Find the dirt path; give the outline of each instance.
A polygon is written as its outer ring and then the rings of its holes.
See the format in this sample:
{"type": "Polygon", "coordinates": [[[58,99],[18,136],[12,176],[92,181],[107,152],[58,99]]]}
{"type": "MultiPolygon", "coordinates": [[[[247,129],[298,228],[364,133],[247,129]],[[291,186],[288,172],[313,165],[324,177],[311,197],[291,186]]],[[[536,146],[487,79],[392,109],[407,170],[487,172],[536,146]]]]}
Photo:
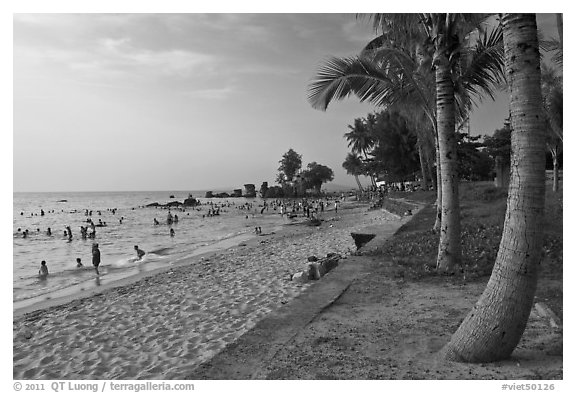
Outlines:
{"type": "Polygon", "coordinates": [[[276,312],[215,357],[190,373],[189,379],[477,379],[563,379],[562,327],[552,328],[549,318],[543,316],[534,308],[521,342],[509,360],[490,364],[466,364],[447,362],[438,358],[437,353],[448,340],[484,289],[487,280],[465,283],[442,277],[430,277],[414,281],[405,280],[400,269],[384,257],[351,256],[346,263],[309,288],[292,302],[276,312]]]}

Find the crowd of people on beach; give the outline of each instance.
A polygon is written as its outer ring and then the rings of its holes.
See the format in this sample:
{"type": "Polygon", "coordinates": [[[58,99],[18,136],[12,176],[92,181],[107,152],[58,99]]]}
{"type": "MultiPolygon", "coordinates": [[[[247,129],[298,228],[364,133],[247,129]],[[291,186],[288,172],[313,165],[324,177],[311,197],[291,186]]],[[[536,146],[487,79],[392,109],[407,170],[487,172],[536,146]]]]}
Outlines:
{"type": "MultiPolygon", "coordinates": [[[[202,218],[218,216],[222,213],[229,212],[230,207],[246,213],[246,219],[257,214],[273,213],[289,219],[293,219],[299,216],[313,220],[332,206],[332,210],[337,214],[339,204],[344,198],[343,193],[340,197],[304,198],[265,200],[259,205],[249,201],[239,204],[227,200],[220,202],[210,201],[204,204],[207,209],[207,214],[203,214],[202,218]]],[[[86,217],[86,225],[80,225],[80,238],[84,240],[89,239],[96,239],[96,227],[108,227],[107,223],[100,218],[96,224],[92,218],[93,214],[102,215],[102,210],[95,211],[84,208],[83,212],[86,217]]],[[[93,242],[91,252],[92,262],[96,275],[100,275],[101,254],[98,243],[93,242]]],[[[169,206],[164,223],[169,227],[169,236],[174,237],[176,233],[172,225],[179,222],[178,214],[174,214],[169,206]]],[[[49,274],[46,260],[42,260],[38,274],[41,279],[46,279],[49,274]]],[[[66,225],[62,235],[69,241],[72,241],[74,236],[70,225],[66,225]]],[[[135,261],[141,261],[146,253],[136,244],[133,249],[136,253],[135,261]]],[[[17,228],[17,235],[27,238],[32,234],[29,229],[17,228]]],[[[30,216],[45,216],[46,212],[41,208],[39,213],[31,213],[30,216]]],[[[257,235],[262,235],[262,227],[256,226],[253,232],[257,235]]],[[[79,256],[76,260],[76,268],[84,267],[79,256]]],[[[113,215],[117,213],[118,208],[110,208],[106,211],[113,215]]],[[[199,212],[204,211],[204,206],[199,205],[193,209],[199,212]]],[[[52,228],[48,227],[45,233],[49,236],[53,236],[52,228]]],[[[158,218],[153,218],[153,225],[162,225],[158,218]]],[[[185,207],[177,207],[173,209],[185,213],[185,207]]],[[[118,221],[120,225],[124,222],[125,217],[121,216],[118,221]]],[[[41,233],[40,228],[37,228],[36,233],[41,233]]],[[[55,209],[47,212],[54,213],[55,209]]],[[[70,213],[80,212],[75,210],[70,213]]],[[[24,211],[19,214],[24,215],[24,211]]]]}

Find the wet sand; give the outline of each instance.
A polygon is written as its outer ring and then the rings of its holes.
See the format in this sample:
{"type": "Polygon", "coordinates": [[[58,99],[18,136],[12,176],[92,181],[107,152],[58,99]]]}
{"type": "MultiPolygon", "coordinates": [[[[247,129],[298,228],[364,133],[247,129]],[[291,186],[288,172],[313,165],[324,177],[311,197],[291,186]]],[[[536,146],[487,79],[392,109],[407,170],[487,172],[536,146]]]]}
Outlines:
{"type": "Polygon", "coordinates": [[[324,212],[322,225],[318,227],[304,225],[302,219],[278,232],[257,236],[235,247],[194,257],[176,266],[118,283],[111,287],[85,293],[81,299],[62,298],[15,312],[13,327],[13,379],[182,379],[197,365],[209,359],[246,332],[265,316],[293,299],[316,282],[298,284],[289,280],[291,274],[305,269],[310,255],[322,257],[331,252],[342,254],[341,264],[347,263],[345,257],[356,249],[349,233],[376,225],[399,226],[400,218],[382,210],[368,211],[366,205],[343,204],[337,215],[332,211],[324,212]]]}

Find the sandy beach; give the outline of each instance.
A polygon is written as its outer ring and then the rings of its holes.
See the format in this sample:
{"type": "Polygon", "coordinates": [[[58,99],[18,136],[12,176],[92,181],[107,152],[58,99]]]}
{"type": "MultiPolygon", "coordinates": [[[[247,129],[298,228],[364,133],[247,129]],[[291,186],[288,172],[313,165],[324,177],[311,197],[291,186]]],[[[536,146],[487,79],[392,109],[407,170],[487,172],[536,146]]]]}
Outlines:
{"type": "Polygon", "coordinates": [[[86,294],[80,299],[64,299],[54,305],[49,302],[41,309],[15,311],[13,327],[13,379],[181,379],[194,367],[210,358],[248,331],[267,314],[289,302],[316,282],[299,284],[290,280],[290,274],[305,269],[309,256],[323,257],[328,253],[334,252],[342,255],[341,265],[346,263],[346,257],[356,249],[350,233],[375,225],[389,227],[392,231],[407,220],[381,210],[368,211],[368,206],[349,203],[342,206],[338,213],[326,212],[321,226],[317,227],[297,223],[275,233],[265,233],[232,248],[192,258],[180,265],[103,292],[86,294]]]}

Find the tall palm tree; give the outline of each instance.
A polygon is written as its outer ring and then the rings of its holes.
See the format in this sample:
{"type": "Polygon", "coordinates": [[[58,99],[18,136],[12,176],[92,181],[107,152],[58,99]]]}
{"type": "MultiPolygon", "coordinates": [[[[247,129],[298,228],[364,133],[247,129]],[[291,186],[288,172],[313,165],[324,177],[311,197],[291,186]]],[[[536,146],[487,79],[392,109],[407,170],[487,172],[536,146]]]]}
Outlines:
{"type": "Polygon", "coordinates": [[[387,106],[408,100],[418,100],[437,132],[437,161],[442,186],[438,185],[442,222],[437,265],[440,271],[449,271],[460,261],[460,245],[458,183],[456,168],[456,148],[455,125],[457,116],[464,119],[471,106],[470,94],[478,97],[485,94],[493,97],[493,88],[502,81],[501,32],[496,28],[490,33],[481,33],[477,39],[469,34],[479,25],[479,17],[475,15],[447,14],[378,14],[373,17],[375,25],[383,31],[381,42],[374,55],[340,59],[332,58],[318,71],[318,77],[310,86],[309,99],[314,107],[326,109],[331,100],[344,98],[351,94],[357,95],[362,101],[367,100],[377,105],[387,106]],[[425,56],[417,56],[425,52],[433,47],[434,82],[432,86],[436,91],[430,92],[429,76],[424,73],[425,56]],[[409,41],[414,37],[420,41],[415,44],[409,41]],[[470,45],[474,38],[475,45],[470,45]]]}
{"type": "MultiPolygon", "coordinates": [[[[374,137],[372,134],[370,125],[374,118],[369,115],[367,120],[365,120],[360,118],[354,119],[354,126],[348,125],[348,127],[351,131],[343,135],[348,141],[348,147],[351,147],[352,153],[360,153],[364,155],[364,159],[368,161],[368,151],[374,147],[375,143],[374,137]]],[[[373,185],[377,185],[374,176],[370,176],[373,185]]]]}
{"type": "Polygon", "coordinates": [[[347,173],[354,176],[358,186],[359,191],[363,191],[362,185],[359,179],[359,175],[364,174],[363,164],[362,160],[359,156],[354,153],[348,153],[345,160],[341,166],[347,171],[347,173]]]}
{"type": "Polygon", "coordinates": [[[542,248],[542,230],[545,190],[545,156],[544,151],[545,129],[543,121],[540,76],[540,59],[537,35],[536,18],[534,14],[504,14],[502,18],[504,38],[506,65],[509,86],[512,127],[512,163],[506,217],[497,258],[490,279],[484,292],[443,350],[445,356],[451,360],[470,362],[490,362],[508,358],[517,345],[527,324],[535,293],[542,248]]]}
{"type": "Polygon", "coordinates": [[[555,71],[544,64],[541,65],[541,81],[543,101],[543,111],[545,116],[547,132],[546,143],[548,149],[552,157],[553,163],[553,192],[557,192],[559,188],[559,156],[562,149],[563,139],[563,96],[562,77],[556,75],[555,71]]]}

